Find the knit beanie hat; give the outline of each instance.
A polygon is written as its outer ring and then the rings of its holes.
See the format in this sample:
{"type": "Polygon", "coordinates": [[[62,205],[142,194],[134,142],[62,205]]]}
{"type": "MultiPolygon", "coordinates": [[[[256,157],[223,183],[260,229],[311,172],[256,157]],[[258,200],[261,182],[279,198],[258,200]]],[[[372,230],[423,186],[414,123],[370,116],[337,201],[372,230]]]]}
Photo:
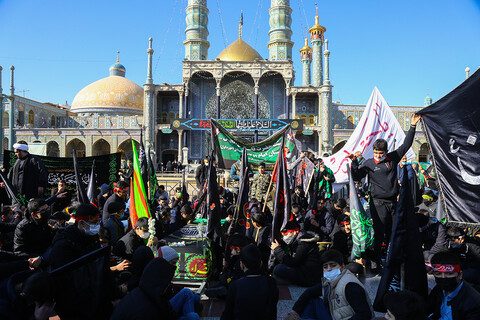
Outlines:
{"type": "Polygon", "coordinates": [[[161,258],[165,259],[166,261],[170,262],[175,259],[177,259],[179,258],[179,254],[172,248],[169,246],[163,246],[158,249],[158,257],[161,258]]]}

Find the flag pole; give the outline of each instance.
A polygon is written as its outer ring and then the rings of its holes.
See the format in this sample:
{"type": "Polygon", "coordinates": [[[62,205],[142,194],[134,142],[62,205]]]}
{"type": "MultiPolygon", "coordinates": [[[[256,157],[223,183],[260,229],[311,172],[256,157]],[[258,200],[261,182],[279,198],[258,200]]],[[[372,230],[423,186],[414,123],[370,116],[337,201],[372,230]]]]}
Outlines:
{"type": "MultiPolygon", "coordinates": [[[[274,175],[272,174],[271,180],[266,194],[268,200],[268,195],[270,194],[273,183],[273,181],[274,175]]],[[[262,212],[263,213],[265,212],[267,205],[267,200],[265,200],[265,201],[262,212]]],[[[278,156],[275,165],[273,172],[275,173],[277,168],[278,162],[278,156]]]]}

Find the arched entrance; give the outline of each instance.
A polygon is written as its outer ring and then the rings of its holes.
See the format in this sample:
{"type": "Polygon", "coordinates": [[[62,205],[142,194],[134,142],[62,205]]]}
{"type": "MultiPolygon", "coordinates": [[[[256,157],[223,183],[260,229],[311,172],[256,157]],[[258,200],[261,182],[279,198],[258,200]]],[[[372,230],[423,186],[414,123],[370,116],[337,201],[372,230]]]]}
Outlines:
{"type": "Polygon", "coordinates": [[[97,156],[110,154],[110,145],[107,141],[103,139],[99,139],[93,144],[92,153],[93,156],[97,156]]]}
{"type": "MultiPolygon", "coordinates": [[[[130,138],[121,143],[118,147],[116,152],[122,152],[122,161],[124,161],[128,159],[132,159],[133,155],[132,143],[132,139],[130,138]]],[[[134,139],[136,147],[136,148],[138,152],[139,144],[139,143],[135,140],[134,139]]]]}
{"type": "Polygon", "coordinates": [[[57,142],[55,141],[49,141],[47,144],[47,156],[52,157],[59,157],[60,153],[59,146],[57,142]]]}
{"type": "Polygon", "coordinates": [[[425,143],[421,144],[418,154],[418,158],[419,162],[429,162],[429,148],[428,143],[425,143]]]}
{"type": "Polygon", "coordinates": [[[86,149],[85,144],[80,140],[76,138],[75,138],[68,143],[66,147],[66,157],[72,157],[72,154],[73,150],[76,150],[76,153],[77,157],[85,157],[86,149]]]}
{"type": "Polygon", "coordinates": [[[9,142],[8,137],[4,137],[3,142],[3,148],[4,150],[8,150],[10,149],[9,146],[9,142]]]}

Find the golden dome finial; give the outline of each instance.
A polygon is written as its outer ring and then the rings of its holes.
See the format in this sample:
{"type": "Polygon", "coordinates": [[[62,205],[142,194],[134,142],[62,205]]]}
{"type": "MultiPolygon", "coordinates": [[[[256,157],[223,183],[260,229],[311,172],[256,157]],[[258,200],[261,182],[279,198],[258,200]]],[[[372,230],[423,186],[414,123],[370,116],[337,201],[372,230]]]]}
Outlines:
{"type": "Polygon", "coordinates": [[[117,51],[117,63],[119,63],[119,55],[120,51],[117,51]]]}
{"type": "Polygon", "coordinates": [[[242,32],[243,20],[243,9],[241,12],[241,18],[239,22],[239,39],[241,39],[242,32]]]}

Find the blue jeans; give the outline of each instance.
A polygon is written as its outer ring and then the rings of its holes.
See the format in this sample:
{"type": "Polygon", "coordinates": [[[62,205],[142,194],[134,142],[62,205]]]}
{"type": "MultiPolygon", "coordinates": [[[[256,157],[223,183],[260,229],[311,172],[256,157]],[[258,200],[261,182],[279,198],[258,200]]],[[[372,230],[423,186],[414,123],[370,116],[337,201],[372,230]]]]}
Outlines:
{"type": "Polygon", "coordinates": [[[306,320],[331,320],[331,317],[328,310],[323,303],[323,302],[322,298],[318,297],[318,298],[311,299],[301,315],[301,319],[306,320]]]}
{"type": "Polygon", "coordinates": [[[200,300],[200,296],[193,293],[189,288],[184,288],[173,297],[169,301],[173,308],[176,313],[180,316],[179,320],[198,320],[200,319],[199,315],[194,312],[195,303],[198,303],[200,300]]]}

